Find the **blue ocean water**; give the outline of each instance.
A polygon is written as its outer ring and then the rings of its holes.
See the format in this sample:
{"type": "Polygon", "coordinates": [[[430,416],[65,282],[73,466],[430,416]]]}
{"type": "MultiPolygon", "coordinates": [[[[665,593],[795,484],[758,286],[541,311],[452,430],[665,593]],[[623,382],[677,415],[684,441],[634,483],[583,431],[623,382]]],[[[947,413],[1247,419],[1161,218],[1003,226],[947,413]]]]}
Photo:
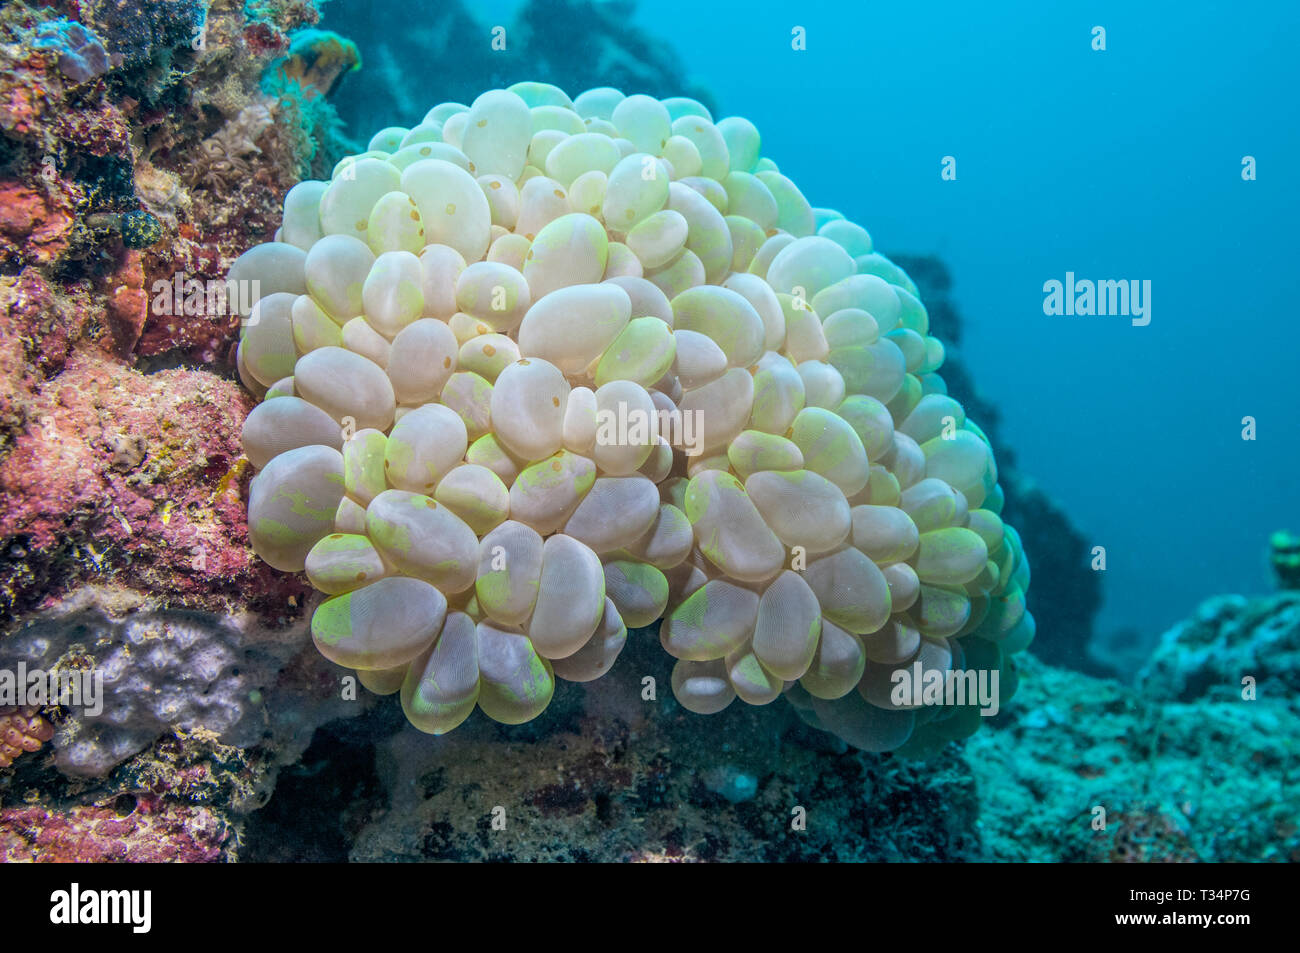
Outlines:
{"type": "Polygon", "coordinates": [[[882,251],[937,251],[950,266],[966,325],[963,351],[981,389],[1002,410],[1004,439],[1016,450],[1019,465],[1063,505],[1091,543],[1106,548],[1105,602],[1097,630],[1132,625],[1150,636],[1183,617],[1208,594],[1271,589],[1264,553],[1269,532],[1299,523],[1296,505],[1300,332],[1293,313],[1300,282],[1295,263],[1300,194],[1293,166],[1300,139],[1292,101],[1300,81],[1293,39],[1300,34],[1300,5],[1293,3],[805,3],[789,8],[766,4],[654,0],[636,13],[644,28],[668,34],[698,82],[715,92],[721,114],[744,114],[762,130],[765,150],[816,204],[834,207],[866,226],[882,251]],[[1137,328],[1125,317],[1046,316],[1043,284],[1070,271],[1079,278],[1151,280],[1151,323],[1137,328]],[[806,28],[806,51],[791,49],[794,26],[806,28]],[[942,157],[956,159],[956,180],[941,179],[942,157]],[[1242,180],[1244,156],[1256,158],[1257,180],[1242,180]],[[1246,415],[1257,421],[1257,440],[1241,439],[1246,415]],[[1093,50],[1093,27],[1106,28],[1106,50],[1093,50]]]}

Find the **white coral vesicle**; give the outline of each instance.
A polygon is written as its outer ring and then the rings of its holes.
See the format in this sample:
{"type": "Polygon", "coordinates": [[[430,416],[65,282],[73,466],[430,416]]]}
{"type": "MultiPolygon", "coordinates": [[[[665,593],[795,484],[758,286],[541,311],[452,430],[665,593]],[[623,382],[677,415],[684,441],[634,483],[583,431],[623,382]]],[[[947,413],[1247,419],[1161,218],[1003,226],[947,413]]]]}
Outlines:
{"type": "Polygon", "coordinates": [[[1004,698],[1015,686],[1009,655],[1026,647],[1035,632],[1023,598],[1030,574],[1016,533],[999,518],[1002,498],[989,441],[945,392],[942,349],[908,275],[874,249],[867,230],[809,202],[761,151],[759,130],[738,116],[716,122],[700,103],[595,89],[572,100],[558,88],[532,82],[432,109],[416,127],[382,129],[366,153],[340,161],[330,182],[303,182],[286,195],[281,240],[251,249],[230,268],[247,313],[237,361],[245,385],[266,398],[244,425],[244,450],[259,471],[250,488],[249,529],[254,550],[278,570],[302,571],[326,597],[311,622],[319,650],[379,692],[398,692],[410,721],[425,732],[449,732],[476,708],[512,725],[540,715],[560,678],[588,682],[610,670],[632,629],[660,622],[660,642],[677,660],[671,688],[687,710],[712,714],[739,698],[760,706],[784,693],[804,717],[866,750],[926,749],[976,730],[979,702],[933,706],[893,692],[900,672],[938,679],[958,668],[1001,675],[1004,698]]]}

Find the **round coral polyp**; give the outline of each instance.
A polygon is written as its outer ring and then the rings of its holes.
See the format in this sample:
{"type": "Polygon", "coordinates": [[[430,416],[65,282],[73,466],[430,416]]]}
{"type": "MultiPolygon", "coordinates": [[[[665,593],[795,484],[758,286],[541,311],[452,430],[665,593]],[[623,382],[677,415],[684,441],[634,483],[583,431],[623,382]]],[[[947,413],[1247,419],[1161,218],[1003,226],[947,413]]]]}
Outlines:
{"type": "Polygon", "coordinates": [[[1024,601],[1030,573],[1015,530],[1002,522],[996,465],[986,436],[945,391],[943,351],[909,277],[874,247],[868,231],[829,208],[815,208],[763,152],[759,131],[743,117],[715,120],[699,102],[592,89],[573,99],[552,85],[525,83],[433,109],[415,127],[379,130],[364,153],[341,160],[329,181],[303,181],[288,193],[276,241],[250,249],[229,270],[231,299],[245,304],[237,367],[246,386],[264,399],[246,419],[242,443],[254,467],[247,516],[253,549],[275,569],[305,573],[324,597],[311,620],[316,647],[378,693],[398,693],[409,721],[434,735],[452,730],[476,709],[507,725],[536,719],[552,699],[557,680],[596,681],[614,666],[632,628],[677,659],[670,682],[678,703],[699,715],[785,697],[808,720],[864,750],[926,751],[969,734],[1015,690],[1014,655],[1034,638],[1024,601]]]}

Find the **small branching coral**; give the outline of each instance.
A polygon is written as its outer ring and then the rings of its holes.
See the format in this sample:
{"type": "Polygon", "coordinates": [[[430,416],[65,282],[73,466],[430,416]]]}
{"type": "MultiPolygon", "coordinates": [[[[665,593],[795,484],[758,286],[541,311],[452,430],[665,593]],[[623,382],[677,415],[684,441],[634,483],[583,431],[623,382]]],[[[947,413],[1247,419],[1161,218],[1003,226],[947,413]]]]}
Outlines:
{"type": "Polygon", "coordinates": [[[287,195],[278,240],[247,251],[229,272],[232,297],[248,305],[237,361],[245,384],[264,399],[243,427],[244,452],[259,472],[249,488],[249,538],[262,559],[284,572],[302,571],[327,596],[311,623],[318,649],[378,693],[399,692],[408,718],[425,732],[449,732],[477,707],[505,724],[532,720],[549,704],[557,679],[593,681],[613,666],[631,628],[660,623],[677,700],[694,713],[717,713],[736,699],[762,706],[785,693],[807,718],[864,750],[929,749],[978,728],[976,699],[934,706],[930,688],[965,670],[1011,694],[1015,674],[1007,659],[1035,635],[1023,598],[1030,576],[1016,532],[999,518],[1002,498],[989,441],[943,386],[943,345],[928,333],[928,316],[904,270],[874,251],[870,234],[835,211],[814,208],[766,156],[754,125],[737,116],[716,122],[699,102],[592,89],[573,100],[554,86],[525,83],[431,110],[415,128],[386,128],[324,181],[303,181],[287,195]],[[896,684],[916,677],[928,688],[901,693],[896,684]]]}

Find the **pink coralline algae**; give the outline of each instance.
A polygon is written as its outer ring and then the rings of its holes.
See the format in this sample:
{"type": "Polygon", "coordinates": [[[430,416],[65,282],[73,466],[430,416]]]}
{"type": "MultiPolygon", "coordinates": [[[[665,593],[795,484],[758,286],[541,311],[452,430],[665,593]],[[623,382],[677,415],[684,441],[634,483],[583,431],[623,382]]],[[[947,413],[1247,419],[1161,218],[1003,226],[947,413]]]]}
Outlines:
{"type": "MultiPolygon", "coordinates": [[[[26,421],[0,462],[0,536],[23,548],[26,568],[59,565],[58,580],[45,579],[44,586],[57,591],[82,582],[128,582],[133,586],[168,592],[178,604],[217,608],[255,592],[280,603],[303,590],[296,580],[285,586],[248,549],[241,499],[244,477],[238,431],[252,401],[236,384],[204,372],[176,369],[145,376],[100,353],[74,353],[50,387],[29,396],[22,408],[26,421]]],[[[12,612],[28,587],[12,577],[2,598],[12,612]]],[[[32,590],[43,588],[39,575],[28,580],[32,590]]]]}
{"type": "Polygon", "coordinates": [[[123,816],[115,808],[102,806],[75,807],[61,811],[40,807],[16,807],[0,810],[0,862],[211,862],[224,860],[231,848],[228,828],[216,813],[206,808],[173,804],[148,795],[138,797],[130,813],[123,816]]]}

